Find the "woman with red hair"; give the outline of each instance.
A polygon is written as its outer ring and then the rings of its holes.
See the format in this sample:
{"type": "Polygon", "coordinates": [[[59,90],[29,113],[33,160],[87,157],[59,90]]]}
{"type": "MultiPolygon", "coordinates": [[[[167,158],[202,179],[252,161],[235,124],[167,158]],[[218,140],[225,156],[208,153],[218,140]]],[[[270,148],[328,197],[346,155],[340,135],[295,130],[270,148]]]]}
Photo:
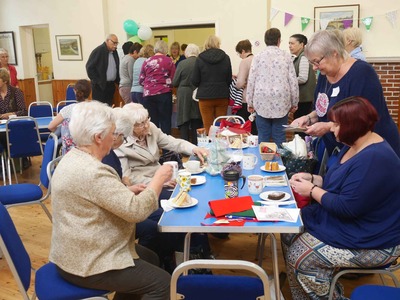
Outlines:
{"type": "MultiPolygon", "coordinates": [[[[285,253],[288,276],[293,299],[323,299],[327,296],[334,272],[341,268],[378,268],[393,262],[400,254],[400,183],[400,159],[386,140],[373,131],[378,118],[378,113],[370,101],[358,96],[344,99],[333,106],[328,113],[328,118],[333,125],[330,130],[338,141],[344,144],[336,163],[330,167],[325,177],[304,173],[294,174],[290,181],[293,190],[303,196],[309,196],[314,200],[312,204],[302,208],[301,212],[304,223],[305,232],[297,235],[281,234],[282,244],[285,253]]],[[[335,288],[334,299],[343,299],[343,287],[339,284],[335,288]]]]}

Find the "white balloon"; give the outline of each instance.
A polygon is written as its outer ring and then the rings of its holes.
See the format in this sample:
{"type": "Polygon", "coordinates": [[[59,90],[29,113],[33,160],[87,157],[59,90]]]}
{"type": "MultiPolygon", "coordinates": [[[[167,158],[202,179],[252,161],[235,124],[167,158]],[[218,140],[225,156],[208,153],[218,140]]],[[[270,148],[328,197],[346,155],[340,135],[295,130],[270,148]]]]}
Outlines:
{"type": "Polygon", "coordinates": [[[139,28],[137,35],[142,40],[146,40],[150,39],[152,35],[152,31],[150,27],[143,25],[139,28]]]}

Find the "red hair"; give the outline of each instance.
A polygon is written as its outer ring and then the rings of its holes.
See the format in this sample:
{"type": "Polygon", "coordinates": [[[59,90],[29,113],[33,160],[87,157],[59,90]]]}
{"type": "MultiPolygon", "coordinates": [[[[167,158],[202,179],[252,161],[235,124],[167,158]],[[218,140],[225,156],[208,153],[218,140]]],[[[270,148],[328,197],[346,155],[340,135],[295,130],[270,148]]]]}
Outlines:
{"type": "Polygon", "coordinates": [[[328,115],[329,119],[334,122],[339,124],[340,126],[339,132],[337,137],[339,141],[347,145],[352,146],[357,139],[363,136],[368,132],[373,130],[375,125],[378,120],[378,113],[371,103],[365,98],[358,96],[351,96],[353,97],[346,98],[337,103],[329,110],[328,115]]]}

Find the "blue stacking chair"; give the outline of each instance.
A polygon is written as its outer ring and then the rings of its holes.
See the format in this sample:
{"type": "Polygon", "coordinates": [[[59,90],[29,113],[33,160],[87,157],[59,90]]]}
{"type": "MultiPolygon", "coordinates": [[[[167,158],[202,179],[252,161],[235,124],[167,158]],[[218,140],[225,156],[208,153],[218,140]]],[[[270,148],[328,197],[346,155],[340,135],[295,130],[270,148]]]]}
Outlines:
{"type": "MultiPolygon", "coordinates": [[[[30,300],[28,293],[32,274],[32,267],[30,257],[26,250],[11,218],[4,206],[0,202],[0,250],[2,251],[12,273],[16,281],[23,300],[30,300]]],[[[68,300],[83,299],[93,297],[107,295],[108,291],[89,289],[78,287],[66,281],[57,273],[56,266],[52,263],[48,263],[37,270],[35,278],[35,290],[31,298],[32,300],[38,298],[41,300],[68,300]]]]}
{"type": "MultiPolygon", "coordinates": [[[[48,117],[52,117],[53,115],[53,107],[51,103],[46,101],[40,101],[36,102],[33,102],[29,105],[28,110],[28,116],[35,118],[48,117]]],[[[51,131],[46,128],[42,128],[44,129],[39,129],[41,140],[44,144],[45,143],[51,131]]]]}
{"type": "Polygon", "coordinates": [[[68,84],[67,88],[66,89],[66,100],[76,100],[76,96],[74,90],[74,84],[68,84]]]}
{"type": "MultiPolygon", "coordinates": [[[[37,156],[43,155],[43,150],[38,126],[36,121],[34,118],[27,116],[17,117],[7,120],[6,125],[7,150],[8,152],[8,167],[9,183],[11,184],[11,162],[15,176],[15,180],[17,184],[18,182],[14,160],[15,158],[19,158],[37,156]]],[[[22,171],[22,162],[20,165],[22,171]]]]}
{"type": "Polygon", "coordinates": [[[373,285],[363,285],[354,289],[354,290],[351,295],[351,300],[375,300],[379,299],[390,300],[396,300],[400,299],[400,288],[387,286],[373,285]]]}
{"type": "Polygon", "coordinates": [[[206,299],[211,300],[229,299],[230,300],[254,300],[259,299],[270,300],[270,293],[268,277],[264,270],[259,266],[250,262],[238,260],[216,260],[200,259],[198,260],[192,260],[181,263],[174,271],[171,278],[170,295],[171,300],[181,299],[200,300],[206,299]],[[226,275],[181,275],[192,269],[199,268],[235,270],[245,270],[250,272],[258,277],[248,276],[226,275]]]}
{"type": "Polygon", "coordinates": [[[56,110],[55,110],[57,114],[59,113],[62,108],[68,105],[75,103],[77,103],[77,100],[62,100],[57,103],[56,110]]]}
{"type": "Polygon", "coordinates": [[[47,173],[47,167],[50,162],[55,159],[57,151],[57,146],[58,142],[57,136],[51,133],[46,143],[40,173],[40,180],[39,184],[28,183],[18,184],[12,184],[4,186],[0,186],[0,202],[7,207],[23,205],[40,204],[43,209],[51,221],[52,219],[51,214],[43,202],[49,197],[50,193],[49,184],[51,183],[47,173]],[[42,187],[46,189],[45,193],[43,192],[42,187]]]}

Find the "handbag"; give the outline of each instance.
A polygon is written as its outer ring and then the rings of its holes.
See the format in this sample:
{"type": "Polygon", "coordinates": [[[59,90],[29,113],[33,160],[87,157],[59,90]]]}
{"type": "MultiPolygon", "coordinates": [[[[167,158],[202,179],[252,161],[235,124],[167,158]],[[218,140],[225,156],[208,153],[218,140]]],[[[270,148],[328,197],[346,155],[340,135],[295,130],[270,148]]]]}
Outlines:
{"type": "Polygon", "coordinates": [[[174,161],[178,162],[178,169],[182,169],[183,167],[182,156],[180,153],[173,151],[169,151],[167,152],[162,154],[161,158],[160,156],[159,162],[161,165],[165,162],[170,161],[174,161]]]}
{"type": "Polygon", "coordinates": [[[283,162],[286,168],[286,172],[289,177],[290,178],[293,174],[301,172],[304,172],[313,174],[314,172],[315,167],[317,164],[318,160],[314,158],[302,157],[296,157],[290,150],[284,149],[280,149],[279,152],[281,156],[283,162]]]}

